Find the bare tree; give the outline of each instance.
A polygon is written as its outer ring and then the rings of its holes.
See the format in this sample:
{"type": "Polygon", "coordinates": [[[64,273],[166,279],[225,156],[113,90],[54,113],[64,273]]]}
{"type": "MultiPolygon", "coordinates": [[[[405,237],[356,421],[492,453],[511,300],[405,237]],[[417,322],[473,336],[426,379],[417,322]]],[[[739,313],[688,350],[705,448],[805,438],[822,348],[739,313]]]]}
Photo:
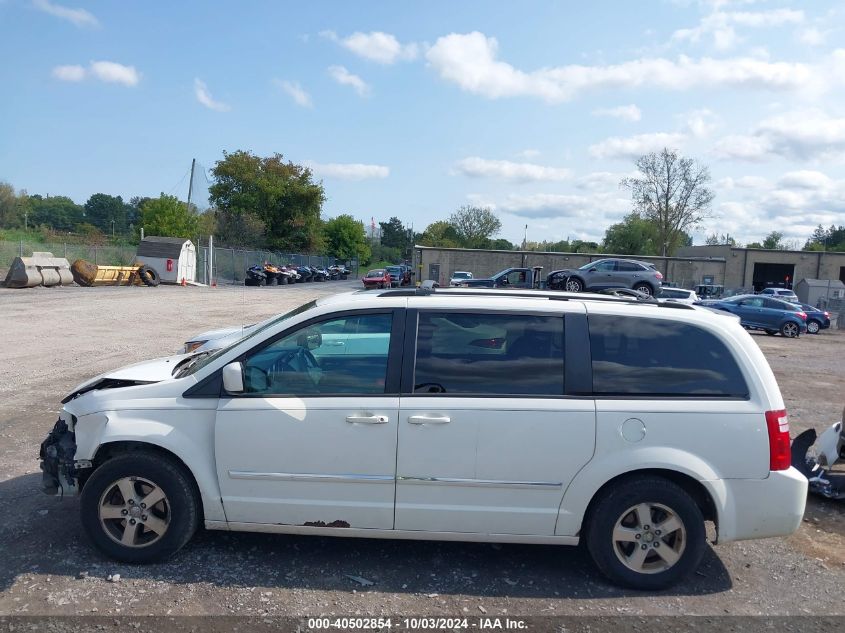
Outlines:
{"type": "Polygon", "coordinates": [[[462,206],[450,216],[449,222],[455,229],[465,246],[472,248],[480,248],[487,246],[487,241],[501,230],[501,222],[494,214],[491,209],[472,206],[462,206]]]}
{"type": "Polygon", "coordinates": [[[633,203],[646,219],[653,221],[657,228],[660,251],[664,257],[676,247],[683,232],[694,227],[710,216],[710,205],[716,194],[706,186],[711,179],[708,167],[697,164],[693,159],[681,157],[676,151],[665,148],[660,152],[643,155],[635,162],[640,175],[636,177],[623,179],[619,185],[631,190],[633,203]]]}

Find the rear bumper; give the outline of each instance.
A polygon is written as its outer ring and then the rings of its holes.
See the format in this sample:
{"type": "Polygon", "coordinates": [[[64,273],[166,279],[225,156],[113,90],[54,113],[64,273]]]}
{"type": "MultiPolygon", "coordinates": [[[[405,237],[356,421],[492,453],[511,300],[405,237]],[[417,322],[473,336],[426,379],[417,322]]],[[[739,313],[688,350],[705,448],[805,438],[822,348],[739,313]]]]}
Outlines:
{"type": "Polygon", "coordinates": [[[808,485],[807,479],[793,466],[787,470],[770,472],[768,478],[759,480],[735,479],[721,480],[723,499],[723,506],[719,513],[718,538],[720,542],[786,536],[794,532],[800,525],[804,515],[808,485]]]}

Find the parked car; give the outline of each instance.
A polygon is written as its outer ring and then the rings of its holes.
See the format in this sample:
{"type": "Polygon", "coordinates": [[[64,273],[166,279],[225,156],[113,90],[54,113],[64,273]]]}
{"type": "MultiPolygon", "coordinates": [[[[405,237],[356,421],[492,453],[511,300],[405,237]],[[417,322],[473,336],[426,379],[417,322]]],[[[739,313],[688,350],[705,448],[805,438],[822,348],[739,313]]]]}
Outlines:
{"type": "Polygon", "coordinates": [[[603,295],[567,296],[540,290],[527,298],[504,291],[432,289],[411,295],[393,292],[349,293],[320,298],[252,329],[248,335],[216,353],[179,355],[140,363],[87,380],[65,397],[59,419],[40,448],[44,490],[50,494],[80,494],[81,525],[91,541],[104,555],[128,563],[143,563],[173,556],[199,528],[296,534],[575,545],[582,541],[598,568],[616,583],[653,591],[678,582],[696,569],[706,549],[705,521],[714,521],[718,542],[789,535],[801,524],[808,481],[790,465],[789,425],[780,390],[761,350],[735,320],[689,305],[636,302],[603,295]]]}
{"type": "Polygon", "coordinates": [[[461,287],[480,288],[523,289],[527,289],[536,288],[540,283],[540,274],[542,267],[533,267],[509,268],[502,270],[488,278],[469,278],[460,280],[457,285],[461,287]]]}
{"type": "Polygon", "coordinates": [[[787,301],[793,303],[801,303],[793,290],[789,289],[769,287],[771,288],[764,288],[759,294],[787,301]]]}
{"type": "Polygon", "coordinates": [[[831,322],[829,312],[807,304],[798,304],[807,315],[806,325],[808,334],[818,334],[820,330],[830,328],[831,322]]]}
{"type": "Polygon", "coordinates": [[[404,272],[401,266],[397,265],[395,266],[390,266],[386,267],[386,270],[390,276],[390,287],[398,287],[403,283],[404,272]]]}
{"type": "Polygon", "coordinates": [[[462,281],[466,280],[473,279],[473,274],[468,271],[454,271],[451,276],[449,286],[455,287],[460,286],[462,281]]]}
{"type": "Polygon", "coordinates": [[[362,282],[365,289],[382,288],[386,288],[391,286],[391,278],[389,273],[384,269],[375,269],[370,271],[362,278],[362,282]]]}
{"type": "Polygon", "coordinates": [[[688,304],[692,304],[700,300],[695,291],[681,288],[668,288],[664,286],[660,288],[655,296],[659,300],[663,300],[688,304]]]}
{"type": "Polygon", "coordinates": [[[697,304],[732,313],[740,317],[742,326],[751,329],[763,330],[770,335],[780,334],[790,338],[797,337],[802,333],[807,331],[807,314],[798,306],[789,302],[774,298],[757,295],[741,295],[725,299],[717,300],[702,300],[697,304]]]}
{"type": "Polygon", "coordinates": [[[634,260],[609,258],[590,262],[576,269],[568,269],[553,271],[547,276],[547,288],[574,292],[593,291],[621,287],[630,288],[652,296],[660,289],[663,276],[652,264],[634,260]]]}

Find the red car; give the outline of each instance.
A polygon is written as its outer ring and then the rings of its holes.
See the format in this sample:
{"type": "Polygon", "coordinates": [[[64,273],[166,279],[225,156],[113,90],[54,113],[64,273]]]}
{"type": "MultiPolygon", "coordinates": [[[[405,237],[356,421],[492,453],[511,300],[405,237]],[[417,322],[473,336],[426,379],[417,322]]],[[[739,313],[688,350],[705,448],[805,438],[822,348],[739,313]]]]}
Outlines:
{"type": "Polygon", "coordinates": [[[391,283],[391,275],[384,269],[375,269],[370,271],[362,278],[362,282],[365,289],[382,288],[390,287],[391,283]]]}

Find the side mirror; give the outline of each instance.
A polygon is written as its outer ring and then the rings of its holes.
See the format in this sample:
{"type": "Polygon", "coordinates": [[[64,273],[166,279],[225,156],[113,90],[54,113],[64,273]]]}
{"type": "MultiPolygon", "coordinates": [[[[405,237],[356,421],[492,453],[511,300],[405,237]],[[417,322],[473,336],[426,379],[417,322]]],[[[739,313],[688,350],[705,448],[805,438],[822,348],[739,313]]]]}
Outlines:
{"type": "Polygon", "coordinates": [[[224,389],[230,393],[241,393],[244,391],[243,376],[243,368],[241,362],[233,362],[223,367],[222,372],[222,377],[224,389]]]}
{"type": "Polygon", "coordinates": [[[589,272],[597,272],[597,268],[594,267],[589,269],[589,272]]]}

